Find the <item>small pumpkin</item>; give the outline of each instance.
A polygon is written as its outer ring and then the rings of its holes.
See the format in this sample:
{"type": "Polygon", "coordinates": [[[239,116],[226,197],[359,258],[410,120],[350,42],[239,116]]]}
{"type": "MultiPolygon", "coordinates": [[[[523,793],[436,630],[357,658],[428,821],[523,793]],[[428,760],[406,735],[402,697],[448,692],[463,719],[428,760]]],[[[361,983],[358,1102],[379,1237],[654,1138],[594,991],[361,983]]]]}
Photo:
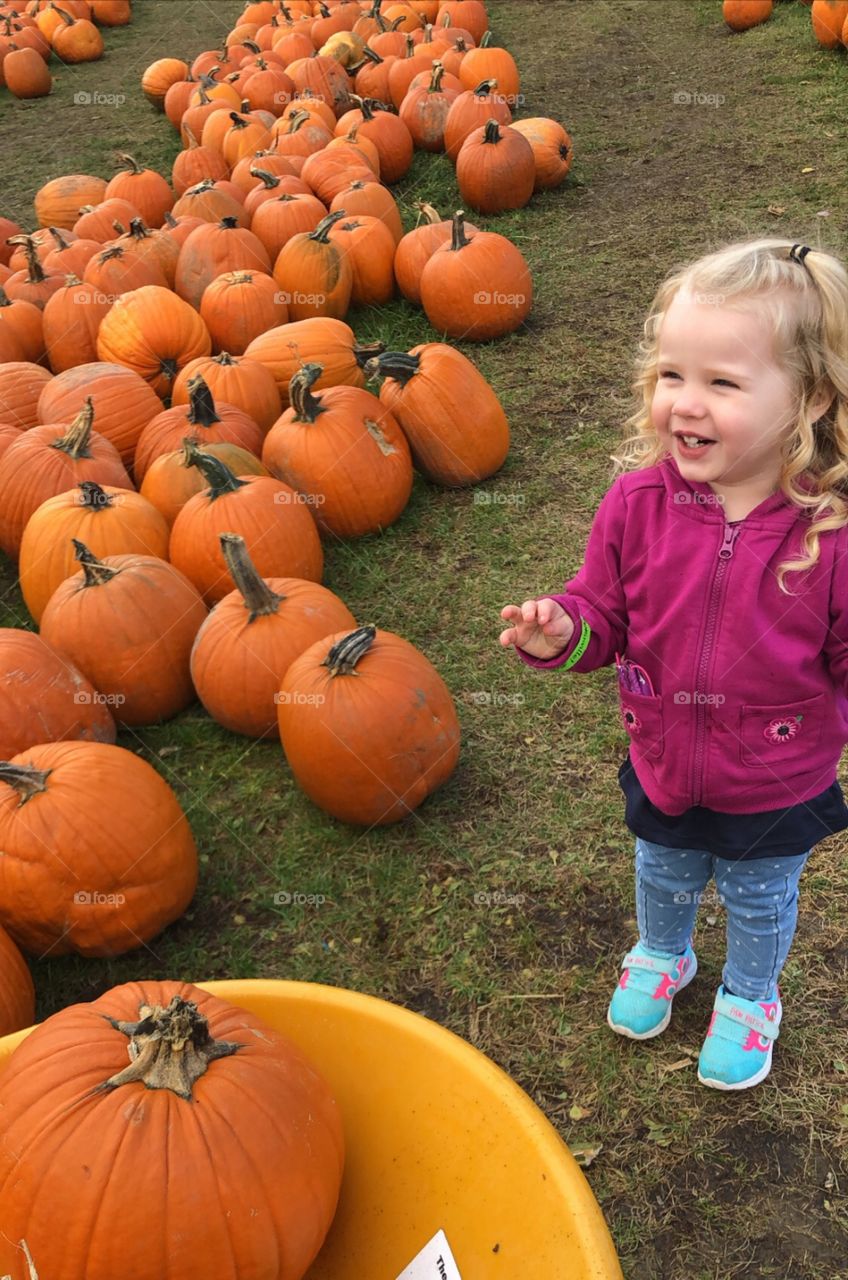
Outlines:
{"type": "Polygon", "coordinates": [[[297,234],[313,232],[326,216],[328,211],[325,205],[312,193],[284,193],[261,203],[254,213],[251,226],[253,233],[262,243],[272,264],[276,262],[283,247],[297,234]]]}
{"type": "Polygon", "coordinates": [[[3,59],[2,70],[6,86],[12,95],[21,99],[30,99],[49,95],[53,86],[53,79],[42,57],[32,48],[17,48],[9,51],[3,59]]]}
{"type": "Polygon", "coordinates": [[[494,214],[524,207],[529,201],[533,193],[536,175],[536,166],[532,146],[522,134],[508,127],[501,127],[496,119],[492,118],[481,128],[474,131],[467,137],[458,154],[456,164],[456,175],[463,201],[482,213],[494,214]]]}
{"type": "Polygon", "coordinates": [[[393,299],[395,290],[394,263],[395,243],[390,231],[381,219],[366,215],[346,216],[329,230],[329,239],[341,249],[350,265],[352,274],[351,304],[355,306],[379,306],[387,304],[393,299]]]}
{"type": "Polygon", "coordinates": [[[369,376],[383,376],[379,399],[397,419],[409,443],[416,468],[428,481],[453,487],[475,484],[498,472],[507,456],[510,439],[509,424],[496,393],[471,361],[453,346],[430,342],[416,347],[409,352],[386,352],[374,358],[366,367],[369,376]]]}
{"type": "Polygon", "coordinates": [[[273,275],[283,294],[292,321],[321,317],[344,318],[350,306],[353,284],[353,272],[347,257],[329,237],[330,228],[345,216],[345,210],[338,210],[322,219],[313,231],[294,234],[280,251],[274,264],[273,275]]]}
{"type": "Polygon", "coordinates": [[[22,955],[5,930],[0,927],[0,1036],[6,1036],[33,1025],[35,1021],[35,989],[29,969],[22,955]]]}
{"type": "Polygon", "coordinates": [[[288,322],[288,309],[273,278],[269,274],[259,271],[240,270],[222,273],[207,286],[201,299],[200,313],[206,324],[213,342],[213,350],[217,352],[227,349],[236,354],[242,354],[253,339],[271,328],[288,322]]]}
{"type": "Polygon", "coordinates": [[[96,359],[96,339],[100,324],[112,305],[108,298],[93,286],[83,282],[76,275],[68,275],[65,287],[54,293],[45,306],[43,316],[43,336],[51,369],[57,374],[83,363],[96,359]]]}
{"type": "Polygon", "coordinates": [[[188,77],[190,71],[186,62],[175,58],[168,57],[156,60],[147,67],[142,76],[141,84],[144,95],[158,111],[164,111],[165,96],[171,85],[188,77]]]}
{"type": "Polygon", "coordinates": [[[30,614],[38,623],[52,594],[61,583],[76,572],[73,539],[77,538],[100,555],[149,554],[168,559],[168,526],[158,511],[138,493],[113,486],[102,486],[92,481],[82,481],[79,485],[43,502],[29,519],[21,541],[19,567],[21,591],[30,614]]]}
{"type": "MultiPolygon", "coordinates": [[[[191,462],[184,445],[180,449],[161,454],[148,467],[140,488],[140,493],[158,509],[171,527],[180,511],[189,499],[207,487],[204,477],[191,462]]],[[[269,475],[269,471],[254,454],[239,446],[224,442],[205,444],[204,451],[224,462],[237,477],[250,474],[269,475]]]]}
{"type": "MultiPolygon", "coordinates": [[[[0,921],[20,947],[29,954],[112,956],[126,953],[155,937],[186,910],[197,883],[197,853],[189,825],[173,791],[152,767],[133,752],[116,745],[87,741],[38,744],[0,765],[0,841],[5,855],[0,861],[0,921]]],[[[9,1223],[9,1187],[5,1182],[2,1193],[2,1238],[9,1223]]],[[[16,1241],[11,1254],[3,1252],[2,1268],[9,1262],[16,1269],[20,1256],[16,1241]]]]}
{"type": "Polygon", "coordinates": [[[468,236],[463,211],[454,214],[452,239],[434,252],[421,274],[421,299],[427,317],[435,329],[452,337],[473,341],[484,341],[513,331],[523,323],[532,308],[533,288],[529,266],[518,248],[507,238],[496,233],[480,232],[468,236]]]}
{"type": "Polygon", "coordinates": [[[96,25],[86,18],[74,18],[59,7],[58,11],[62,16],[62,21],[53,34],[51,43],[56,54],[62,62],[70,65],[97,60],[103,56],[104,48],[103,38],[96,25]]]}
{"type": "Polygon", "coordinates": [[[733,31],[738,32],[746,30],[765,21],[771,16],[773,9],[773,0],[723,0],[722,7],[722,17],[729,28],[733,31]]]}
{"type": "Polygon", "coordinates": [[[460,753],[460,728],[453,701],[444,681],[423,653],[401,637],[368,624],[351,632],[335,632],[312,645],[289,667],[281,685],[277,711],[282,746],[296,782],[316,805],[340,820],[369,827],[386,825],[405,818],[452,775],[460,753]]]}
{"type": "Polygon", "coordinates": [[[813,34],[820,45],[826,48],[839,48],[842,42],[842,33],[848,18],[848,0],[814,0],[811,9],[811,19],[813,34]]]}
{"type": "Polygon", "coordinates": [[[158,262],[141,256],[131,248],[121,244],[113,244],[91,257],[83,274],[83,282],[93,289],[98,300],[107,304],[107,312],[121,296],[147,286],[156,286],[164,290],[168,287],[166,278],[158,262]]]}
{"type": "Polygon", "coordinates": [[[101,323],[97,341],[98,358],[103,361],[123,364],[144,378],[162,399],[169,396],[178,371],[193,359],[211,353],[211,340],[203,320],[187,302],[166,288],[150,285],[120,296],[101,323]]]}
{"type": "Polygon", "coordinates": [[[564,181],[571,167],[573,156],[572,140],[566,129],[555,120],[542,117],[514,121],[510,128],[524,136],[530,144],[534,154],[535,170],[534,192],[556,188],[564,181]]]}
{"type": "Polygon", "coordinates": [[[407,173],[411,166],[414,153],[414,146],[411,134],[405,123],[389,111],[384,104],[368,99],[363,99],[358,107],[342,116],[336,127],[337,137],[347,133],[355,126],[359,135],[373,142],[379,153],[381,181],[391,186],[407,173]]]}
{"type": "Polygon", "coordinates": [[[39,226],[44,227],[53,226],[71,230],[78,217],[80,207],[84,205],[98,205],[105,197],[107,183],[103,179],[89,175],[71,174],[48,181],[38,190],[35,197],[35,211],[39,226]]]}
{"type": "Polygon", "coordinates": [[[403,226],[397,202],[391,192],[381,183],[355,180],[337,194],[331,203],[329,212],[334,212],[343,208],[349,217],[356,217],[362,215],[378,218],[386,225],[396,246],[403,237],[403,226]]]}
{"type": "Polygon", "coordinates": [[[93,741],[115,743],[116,728],[107,704],[87,678],[69,661],[52,648],[41,635],[15,628],[0,628],[0,758],[8,759],[40,743],[84,738],[93,741]]]}
{"type": "Polygon", "coordinates": [[[174,203],[174,193],[164,177],[151,168],[143,168],[131,155],[120,153],[119,158],[124,168],[111,179],[106,189],[106,197],[125,199],[139,210],[140,215],[149,228],[157,228],[162,225],[166,212],[172,208],[174,203]]]}
{"type": "Polygon", "coordinates": [[[264,435],[281,412],[281,401],[274,374],[256,359],[223,351],[217,356],[200,357],[186,365],[175,381],[171,405],[189,404],[188,382],[197,374],[201,374],[216,399],[241,409],[258,424],[264,435]]]}
{"type": "Polygon", "coordinates": [[[289,395],[291,404],[268,434],[263,445],[262,460],[273,474],[285,481],[312,503],[316,521],[322,531],[338,537],[357,537],[379,532],[399,518],[408,503],[413,482],[411,457],[407,441],[395,418],[377,398],[364,389],[345,386],[328,387],[319,396],[312,391],[324,371],[321,364],[305,364],[292,378],[289,395]]]}
{"type": "Polygon", "coordinates": [[[517,65],[512,55],[506,49],[494,47],[491,42],[491,31],[486,31],[476,49],[467,50],[460,63],[459,78],[464,89],[472,90],[483,80],[495,80],[500,94],[513,111],[520,101],[520,77],[517,65]]]}
{"type": "Polygon", "coordinates": [[[442,86],[442,81],[445,73],[443,63],[435,60],[428,84],[416,87],[414,82],[401,103],[399,116],[409,129],[416,147],[432,152],[445,151],[444,134],[446,121],[451,107],[461,90],[442,86]]]}
{"type": "Polygon", "coordinates": [[[317,528],[308,506],[290,486],[275,478],[260,476],[236,477],[222,461],[205,453],[189,441],[186,446],[191,461],[200,468],[210,487],[189,500],[176,518],[170,534],[170,560],[193,582],[209,605],[215,604],[233,589],[219,543],[221,532],[241,533],[260,574],[271,576],[292,576],[320,582],[323,570],[323,553],[317,528]]]}
{"type": "Polygon", "coordinates": [[[209,284],[221,274],[237,271],[260,271],[270,275],[271,263],[267,250],[256,234],[239,226],[235,217],[223,217],[218,224],[206,224],[191,233],[180,250],[174,286],[177,294],[198,310],[205,290],[209,284]]]}
{"type": "Polygon", "coordinates": [[[39,307],[23,298],[10,298],[0,284],[0,331],[14,336],[20,346],[20,355],[15,358],[34,363],[43,359],[45,355],[44,320],[42,311],[39,307]]]}
{"type": "Polygon", "coordinates": [[[308,646],[330,633],[357,625],[354,617],[339,598],[320,584],[292,577],[261,578],[240,535],[220,534],[221,550],[236,588],[223,598],[200,627],[191,653],[191,674],[198,696],[211,717],[228,730],[258,739],[277,736],[277,693],[288,667],[308,646]]]}
{"type": "Polygon", "coordinates": [[[130,226],[132,220],[141,216],[135,205],[124,199],[111,197],[94,206],[90,205],[81,206],[80,214],[73,227],[74,232],[79,238],[96,240],[102,244],[113,241],[116,223],[125,228],[130,226]]]}
{"type": "MultiPolygon", "coordinates": [[[[27,430],[45,419],[39,416],[39,398],[46,385],[53,381],[53,375],[49,370],[32,362],[20,360],[0,364],[0,422],[9,423],[27,430]]],[[[62,421],[62,417],[50,417],[47,421],[62,421]]]]}
{"type": "Polygon", "coordinates": [[[41,617],[40,632],[45,641],[70,659],[106,700],[118,721],[127,725],[147,725],[169,719],[195,700],[188,662],[194,639],[208,613],[198,591],[179,570],[160,558],[145,554],[95,556],[81,540],[74,539],[74,550],[81,569],[57,586],[41,617]]]}
{"type": "Polygon", "coordinates": [[[367,360],[384,349],[384,344],[359,345],[351,328],[343,321],[330,317],[322,317],[293,322],[263,334],[249,345],[245,357],[265,366],[273,374],[284,409],[289,403],[289,389],[292,377],[304,363],[321,363],[323,372],[314,389],[343,384],[365,388],[364,368],[367,360]]]}

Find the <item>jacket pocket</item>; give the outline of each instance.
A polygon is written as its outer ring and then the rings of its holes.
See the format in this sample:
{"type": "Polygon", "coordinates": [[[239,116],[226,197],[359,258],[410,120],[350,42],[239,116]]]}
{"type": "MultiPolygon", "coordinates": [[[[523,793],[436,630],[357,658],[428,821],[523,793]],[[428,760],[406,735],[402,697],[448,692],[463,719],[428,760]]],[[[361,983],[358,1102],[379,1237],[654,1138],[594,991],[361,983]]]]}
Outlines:
{"type": "Polygon", "coordinates": [[[812,752],[821,740],[825,705],[825,694],[819,694],[814,697],[788,704],[760,705],[745,704],[741,707],[739,730],[739,750],[741,762],[750,767],[780,768],[790,764],[808,763],[812,752]]]}
{"type": "Polygon", "coordinates": [[[620,710],[623,724],[631,740],[635,755],[653,760],[659,759],[663,754],[665,746],[662,701],[661,695],[635,695],[619,689],[620,710]]]}

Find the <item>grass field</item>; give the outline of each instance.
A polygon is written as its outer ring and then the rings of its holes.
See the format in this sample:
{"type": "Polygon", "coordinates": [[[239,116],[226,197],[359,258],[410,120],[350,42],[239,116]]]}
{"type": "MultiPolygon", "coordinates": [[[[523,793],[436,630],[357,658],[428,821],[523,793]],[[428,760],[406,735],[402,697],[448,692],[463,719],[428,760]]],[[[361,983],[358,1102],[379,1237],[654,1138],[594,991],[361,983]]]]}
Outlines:
{"type": "MultiPolygon", "coordinates": [[[[632,358],[652,292],[672,266],[727,239],[772,233],[846,253],[846,57],[817,47],[801,3],[778,3],[770,23],[734,38],[721,23],[719,0],[490,0],[495,33],[520,62],[526,99],[519,114],[556,116],[573,134],[576,160],[566,185],[515,214],[479,222],[513,237],[533,268],[537,300],[526,328],[501,342],[466,349],[495,387],[509,413],[514,439],[500,475],[475,490],[438,490],[417,479],[407,511],[383,536],[328,546],[325,580],[359,619],[398,633],[426,652],[454,694],[462,724],[463,752],[453,779],[402,825],[361,832],[322,815],[294,786],[279,746],[234,738],[194,708],[161,727],[121,733],[120,742],[154,764],[181,798],[202,853],[202,882],[190,913],[149,947],[111,962],[45,958],[33,963],[40,1016],[134,978],[282,977],[335,984],[379,995],[429,1015],[479,1047],[522,1084],[572,1146],[598,1150],[586,1172],[612,1231],[628,1280],[729,1280],[736,1276],[834,1280],[848,1257],[848,1111],[845,1052],[848,879],[844,836],[819,844],[802,879],[799,931],[781,982],[786,1012],[771,1077],[748,1094],[724,1096],[698,1085],[694,1067],[725,956],[722,909],[697,929],[700,978],[678,1002],[669,1033],[647,1045],[623,1042],[609,1031],[604,1016],[621,958],[636,937],[632,847],[616,777],[627,744],[609,669],[578,678],[530,671],[497,644],[501,606],[558,588],[579,567],[592,516],[611,479],[610,458],[628,411],[632,358]],[[279,892],[321,896],[317,903],[275,905],[279,892]]],[[[0,146],[5,159],[1,213],[32,224],[32,193],[47,179],[65,171],[110,174],[117,150],[169,173],[177,136],[139,93],[140,71],[156,57],[213,48],[240,10],[232,0],[136,0],[133,26],[109,32],[102,63],[58,70],[52,97],[23,105],[0,93],[0,146]]],[[[420,312],[398,303],[349,317],[358,337],[404,349],[435,337],[420,312]]],[[[459,206],[453,171],[444,157],[420,156],[397,190],[408,227],[418,198],[449,211],[459,206]]],[[[2,581],[4,625],[30,625],[9,564],[2,581]]]]}

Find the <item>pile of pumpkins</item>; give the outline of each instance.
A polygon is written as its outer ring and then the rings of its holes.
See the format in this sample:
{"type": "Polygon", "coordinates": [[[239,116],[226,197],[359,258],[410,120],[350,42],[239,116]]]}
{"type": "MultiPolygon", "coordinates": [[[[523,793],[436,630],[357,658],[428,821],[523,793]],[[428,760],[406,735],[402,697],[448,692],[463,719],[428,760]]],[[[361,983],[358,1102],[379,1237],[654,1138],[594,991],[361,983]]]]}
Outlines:
{"type": "MultiPolygon", "coordinates": [[[[819,44],[828,49],[848,47],[848,0],[799,0],[803,4],[810,7],[812,31],[819,44]]],[[[745,31],[768,20],[772,15],[775,0],[722,0],[722,16],[728,27],[735,32],[745,31]]]]}
{"type": "Polygon", "coordinates": [[[126,25],[131,21],[131,0],[19,0],[8,0],[0,5],[0,87],[5,86],[15,97],[28,99],[45,96],[50,93],[53,83],[48,64],[53,54],[65,65],[98,60],[104,53],[104,41],[99,28],[126,25]]]}
{"type": "MultiPolygon", "coordinates": [[[[0,925],[29,953],[115,955],[146,942],[184,911],[197,883],[197,856],[179,800],[155,770],[116,743],[116,727],[161,723],[199,698],[211,717],[235,734],[280,741],[295,780],[318,806],[342,821],[370,827],[402,820],[451,775],[459,758],[460,728],[451,694],[427,658],[403,638],[356,619],[342,599],[322,585],[325,541],[377,534],[398,519],[410,498],[414,470],[432,484],[469,487],[496,473],[509,453],[509,424],[496,394],[471,360],[447,341],[426,343],[407,351],[360,345],[344,317],[350,303],[372,301],[384,241],[389,275],[406,296],[424,296],[431,276],[438,303],[463,315],[462,335],[481,338],[516,327],[508,298],[488,307],[475,296],[517,258],[523,267],[508,283],[531,293],[529,269],[511,241],[423,207],[424,223],[406,234],[392,192],[376,175],[391,148],[381,122],[407,130],[396,113],[374,110],[376,143],[364,118],[334,141],[329,126],[348,104],[330,99],[324,80],[286,96],[279,119],[301,123],[275,137],[321,139],[319,151],[269,150],[268,123],[204,103],[184,106],[204,140],[181,154],[218,167],[186,187],[177,161],[172,184],[127,154],[111,181],[78,173],[51,180],[35,194],[36,232],[5,223],[0,310],[0,548],[17,563],[21,590],[40,634],[12,627],[0,635],[0,925]],[[353,215],[338,208],[340,198],[359,203],[353,215]],[[38,841],[37,829],[56,832],[50,844],[38,841]]],[[[250,4],[245,14],[280,20],[302,28],[286,6],[250,4]]],[[[460,14],[486,12],[478,0],[452,0],[460,14]]],[[[208,70],[194,94],[217,92],[208,70]]],[[[340,65],[314,50],[309,65],[340,65]]],[[[378,0],[368,20],[383,24],[378,0]]]]}

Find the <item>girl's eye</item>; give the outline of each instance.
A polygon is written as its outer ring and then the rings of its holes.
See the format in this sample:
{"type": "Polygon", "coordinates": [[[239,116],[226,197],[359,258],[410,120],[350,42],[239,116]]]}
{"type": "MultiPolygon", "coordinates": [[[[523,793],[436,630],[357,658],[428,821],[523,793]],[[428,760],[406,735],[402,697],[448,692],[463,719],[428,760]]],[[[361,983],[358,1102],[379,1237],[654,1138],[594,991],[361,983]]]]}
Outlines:
{"type": "Polygon", "coordinates": [[[725,379],[716,379],[715,381],[720,384],[735,388],[738,384],[734,384],[732,381],[725,379]]]}
{"type": "Polygon", "coordinates": [[[662,371],[659,376],[662,378],[676,378],[680,376],[672,371],[662,371]]]}

